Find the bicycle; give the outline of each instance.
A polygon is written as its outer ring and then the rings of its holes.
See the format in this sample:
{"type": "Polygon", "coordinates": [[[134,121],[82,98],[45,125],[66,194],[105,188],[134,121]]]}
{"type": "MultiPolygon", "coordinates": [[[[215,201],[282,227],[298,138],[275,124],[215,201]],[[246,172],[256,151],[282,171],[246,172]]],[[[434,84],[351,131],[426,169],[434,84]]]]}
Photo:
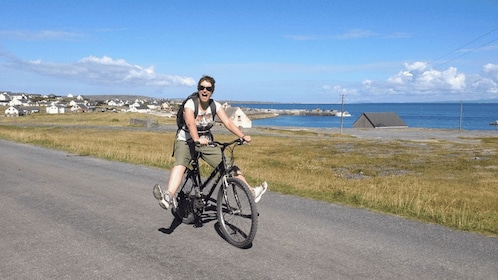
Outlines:
{"type": "Polygon", "coordinates": [[[235,246],[241,248],[245,248],[251,245],[255,237],[258,223],[258,214],[255,201],[252,192],[246,184],[241,180],[234,177],[237,167],[233,164],[235,147],[244,143],[244,139],[239,139],[225,143],[214,141],[210,144],[221,147],[222,161],[203,182],[199,168],[199,152],[194,156],[189,167],[186,169],[183,182],[176,195],[174,196],[171,210],[173,215],[184,223],[189,224],[194,223],[196,227],[202,226],[202,214],[216,202],[216,206],[217,218],[220,226],[220,230],[226,241],[235,246]],[[217,197],[215,201],[212,196],[217,188],[219,185],[217,197]],[[224,152],[228,149],[230,152],[230,157],[228,160],[224,152]],[[210,190],[206,195],[204,191],[207,188],[210,190]]]}

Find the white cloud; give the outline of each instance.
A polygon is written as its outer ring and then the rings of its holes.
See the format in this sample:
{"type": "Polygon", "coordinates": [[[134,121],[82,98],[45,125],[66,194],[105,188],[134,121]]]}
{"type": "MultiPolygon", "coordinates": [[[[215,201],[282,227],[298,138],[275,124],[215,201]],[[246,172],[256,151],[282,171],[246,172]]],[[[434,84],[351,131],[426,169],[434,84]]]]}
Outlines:
{"type": "Polygon", "coordinates": [[[404,63],[407,72],[408,71],[422,71],[426,69],[428,65],[428,63],[424,62],[416,62],[412,64],[404,63]]]}
{"type": "Polygon", "coordinates": [[[350,96],[353,95],[357,95],[358,93],[356,89],[345,88],[340,86],[334,86],[333,89],[334,92],[339,94],[340,95],[346,95],[350,96]]]}
{"type": "Polygon", "coordinates": [[[36,31],[26,30],[0,30],[0,36],[8,38],[12,38],[18,40],[32,41],[45,40],[51,40],[58,39],[56,40],[65,39],[71,39],[79,37],[82,37],[82,34],[73,32],[62,31],[50,30],[40,30],[36,31]]]}
{"type": "Polygon", "coordinates": [[[304,35],[285,35],[284,37],[294,40],[301,41],[307,41],[319,39],[320,38],[316,36],[304,35]]]}
{"type": "MultiPolygon", "coordinates": [[[[412,80],[413,78],[413,74],[409,71],[402,71],[395,75],[388,78],[388,83],[397,84],[402,85],[412,80]]],[[[372,82],[373,81],[370,81],[370,85],[372,82]]]]}
{"type": "Polygon", "coordinates": [[[380,35],[374,32],[374,31],[362,29],[352,29],[342,34],[334,36],[337,40],[338,39],[344,40],[351,39],[367,38],[376,36],[380,35]]]}
{"type": "MultiPolygon", "coordinates": [[[[427,62],[417,62],[413,63],[405,63],[404,68],[397,73],[388,77],[383,81],[378,81],[371,79],[365,79],[360,85],[347,87],[339,86],[333,86],[323,87],[324,90],[335,93],[344,94],[348,96],[350,101],[359,102],[386,102],[435,101],[460,100],[465,96],[474,98],[476,91],[491,93],[496,90],[496,84],[492,83],[491,79],[484,79],[479,75],[473,75],[470,80],[467,75],[458,71],[457,67],[450,67],[444,70],[432,69],[427,62]]],[[[492,74],[498,73],[498,68],[493,65],[487,65],[483,71],[492,74]]]]}
{"type": "Polygon", "coordinates": [[[349,95],[349,100],[353,102],[408,102],[472,100],[494,99],[498,98],[498,64],[489,63],[483,66],[481,74],[469,74],[460,72],[456,67],[448,67],[447,69],[441,70],[431,68],[427,62],[416,62],[414,63],[405,63],[404,68],[397,73],[388,77],[385,81],[379,80],[365,79],[360,85],[347,87],[335,86],[322,87],[323,89],[332,92],[349,95]]]}
{"type": "Polygon", "coordinates": [[[483,71],[481,75],[473,75],[469,77],[471,87],[477,91],[489,94],[489,95],[494,96],[498,93],[498,64],[489,63],[483,66],[483,71]]]}
{"type": "Polygon", "coordinates": [[[291,35],[285,35],[284,37],[294,40],[301,41],[326,40],[352,40],[368,38],[376,37],[389,38],[408,38],[412,36],[407,33],[400,32],[396,32],[389,34],[381,34],[371,30],[358,28],[360,29],[352,29],[340,34],[328,35],[297,35],[299,34],[291,35]]]}
{"type": "Polygon", "coordinates": [[[447,70],[442,72],[442,79],[445,83],[449,85],[451,89],[456,90],[464,90],[466,87],[465,79],[466,80],[465,74],[461,73],[458,73],[458,72],[457,68],[453,67],[451,67],[447,70]]]}
{"type": "Polygon", "coordinates": [[[405,63],[405,70],[400,71],[399,73],[388,78],[386,85],[395,91],[412,91],[416,92],[423,91],[444,91],[451,90],[460,91],[466,88],[466,75],[458,72],[457,68],[453,67],[449,67],[447,70],[441,71],[429,68],[427,62],[416,62],[412,64],[405,63]]]}
{"type": "Polygon", "coordinates": [[[498,82],[498,64],[493,64],[489,63],[485,65],[484,64],[483,69],[484,73],[490,77],[491,78],[498,82]]]}
{"type": "Polygon", "coordinates": [[[82,81],[88,84],[97,84],[106,85],[159,87],[178,86],[192,86],[196,84],[195,80],[190,77],[186,77],[177,75],[169,75],[156,73],[153,66],[143,67],[136,65],[132,65],[122,59],[116,59],[106,56],[100,57],[90,56],[73,63],[62,63],[44,62],[40,60],[30,61],[25,61],[17,59],[11,59],[10,67],[29,71],[38,74],[62,78],[82,81]]]}

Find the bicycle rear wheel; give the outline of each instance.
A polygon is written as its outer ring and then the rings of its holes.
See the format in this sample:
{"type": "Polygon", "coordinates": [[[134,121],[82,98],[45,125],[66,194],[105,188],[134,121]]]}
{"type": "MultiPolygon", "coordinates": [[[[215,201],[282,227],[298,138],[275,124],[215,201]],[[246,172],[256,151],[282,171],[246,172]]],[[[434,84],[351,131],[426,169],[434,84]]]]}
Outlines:
{"type": "Polygon", "coordinates": [[[173,204],[171,207],[171,211],[174,216],[181,221],[186,224],[190,224],[194,223],[195,219],[194,211],[192,205],[192,201],[190,195],[192,191],[193,185],[191,179],[187,178],[184,182],[177,194],[173,199],[173,204]]]}
{"type": "Polygon", "coordinates": [[[228,242],[233,245],[240,248],[246,248],[250,246],[256,235],[258,220],[257,221],[258,215],[256,206],[253,195],[248,186],[240,180],[236,178],[227,178],[227,186],[220,186],[217,199],[217,214],[220,227],[222,233],[228,242]]]}

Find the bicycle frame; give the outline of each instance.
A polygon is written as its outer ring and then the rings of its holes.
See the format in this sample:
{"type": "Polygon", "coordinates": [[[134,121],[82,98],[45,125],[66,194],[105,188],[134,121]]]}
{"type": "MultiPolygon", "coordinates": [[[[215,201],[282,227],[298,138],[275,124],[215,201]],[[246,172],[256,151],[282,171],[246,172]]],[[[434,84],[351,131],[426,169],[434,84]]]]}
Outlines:
{"type": "MultiPolygon", "coordinates": [[[[238,168],[231,163],[227,163],[227,158],[225,154],[225,149],[237,143],[243,144],[243,139],[239,139],[228,143],[213,142],[221,147],[222,159],[220,163],[205,180],[202,180],[199,168],[199,160],[200,154],[197,153],[191,161],[191,167],[187,168],[184,175],[184,181],[173,201],[172,211],[176,218],[181,219],[183,223],[190,224],[194,222],[196,227],[202,226],[202,215],[204,210],[208,208],[208,202],[215,202],[212,200],[215,189],[219,186],[215,207],[220,231],[226,240],[231,244],[240,248],[245,248],[251,245],[257,231],[258,214],[253,194],[249,186],[243,181],[232,175],[238,168]],[[211,188],[207,194],[204,194],[204,189],[211,188]]],[[[233,152],[234,146],[230,149],[233,158],[233,152]]]]}
{"type": "MultiPolygon", "coordinates": [[[[222,159],[220,163],[210,174],[205,180],[202,180],[199,165],[199,159],[200,155],[197,151],[191,162],[191,167],[187,167],[184,177],[185,179],[178,192],[182,192],[184,193],[181,195],[190,196],[189,198],[193,203],[192,211],[195,215],[194,219],[197,226],[201,226],[200,216],[208,205],[208,201],[210,201],[216,188],[222,179],[226,180],[227,177],[231,176],[230,173],[234,170],[235,166],[227,167],[226,160],[225,149],[238,141],[237,140],[230,143],[223,143],[215,142],[221,146],[222,159]],[[190,182],[193,184],[188,193],[185,193],[186,185],[190,182]],[[211,187],[208,193],[204,195],[204,190],[209,186],[211,187]],[[192,190],[194,193],[192,196],[192,190]]],[[[241,145],[241,140],[238,140],[241,145]]]]}
{"type": "MultiPolygon", "coordinates": [[[[198,155],[196,155],[197,158],[193,160],[191,164],[193,168],[189,168],[185,171],[187,179],[191,179],[194,185],[193,188],[198,188],[199,192],[203,192],[206,187],[214,180],[214,183],[211,184],[211,188],[208,194],[204,195],[210,199],[214,192],[216,186],[217,186],[224,175],[227,175],[226,169],[224,161],[221,162],[210,174],[204,181],[202,180],[199,167],[198,155]]],[[[186,184],[188,180],[185,180],[186,184]]]]}

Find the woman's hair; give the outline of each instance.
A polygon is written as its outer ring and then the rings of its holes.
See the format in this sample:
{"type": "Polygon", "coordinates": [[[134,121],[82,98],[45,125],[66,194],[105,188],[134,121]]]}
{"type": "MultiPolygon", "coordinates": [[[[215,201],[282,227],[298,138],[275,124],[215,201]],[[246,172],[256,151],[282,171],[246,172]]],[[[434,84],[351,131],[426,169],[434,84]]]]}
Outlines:
{"type": "Polygon", "coordinates": [[[213,77],[206,75],[205,75],[201,77],[198,83],[198,88],[203,81],[207,81],[207,82],[211,83],[213,89],[212,92],[214,92],[215,88],[215,79],[213,77]]]}

